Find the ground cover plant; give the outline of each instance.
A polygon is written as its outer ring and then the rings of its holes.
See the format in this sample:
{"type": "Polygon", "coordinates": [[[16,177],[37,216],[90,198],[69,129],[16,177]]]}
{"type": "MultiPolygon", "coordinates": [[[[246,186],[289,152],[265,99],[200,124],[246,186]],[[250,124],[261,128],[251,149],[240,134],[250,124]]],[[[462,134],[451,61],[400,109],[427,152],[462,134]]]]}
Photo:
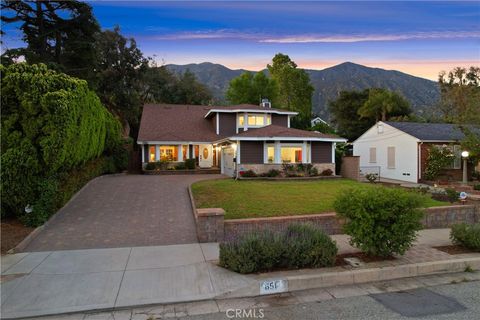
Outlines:
{"type": "MultiPolygon", "coordinates": [[[[380,185],[363,183],[347,179],[296,181],[275,181],[247,180],[236,181],[232,179],[222,179],[197,182],[191,185],[197,208],[207,208],[212,207],[223,208],[226,212],[226,219],[282,216],[291,215],[314,214],[334,211],[333,204],[337,196],[352,188],[356,189],[387,188],[380,185]]],[[[448,203],[431,199],[429,194],[422,195],[425,201],[425,207],[440,206],[448,205],[448,203]]]]}

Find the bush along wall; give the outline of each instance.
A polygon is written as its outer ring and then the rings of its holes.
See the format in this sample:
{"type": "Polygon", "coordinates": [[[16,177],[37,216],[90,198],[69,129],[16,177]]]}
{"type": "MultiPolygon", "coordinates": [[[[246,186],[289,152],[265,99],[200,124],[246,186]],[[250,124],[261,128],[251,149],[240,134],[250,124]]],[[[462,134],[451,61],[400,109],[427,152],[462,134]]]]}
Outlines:
{"type": "Polygon", "coordinates": [[[421,219],[423,215],[422,208],[424,200],[419,194],[394,188],[371,188],[367,189],[354,189],[346,192],[337,197],[334,206],[338,216],[345,219],[344,229],[345,233],[351,236],[351,243],[369,255],[387,257],[396,254],[403,255],[413,244],[418,230],[422,228],[421,219]]]}
{"type": "Polygon", "coordinates": [[[50,70],[44,64],[32,65],[21,63],[12,65],[7,68],[0,66],[2,75],[1,83],[2,87],[1,101],[2,105],[1,185],[2,201],[2,215],[14,215],[22,219],[26,224],[34,226],[41,224],[47,220],[65,200],[59,191],[69,183],[70,172],[81,171],[83,167],[91,169],[89,163],[96,159],[105,157],[105,161],[93,172],[98,175],[106,171],[115,171],[125,164],[125,151],[121,134],[121,124],[101,103],[96,94],[88,89],[87,82],[50,70]],[[34,211],[27,215],[24,209],[29,205],[34,211]]]}
{"type": "Polygon", "coordinates": [[[337,248],[336,243],[319,229],[309,224],[291,224],[284,233],[277,234],[269,232],[257,232],[248,234],[233,242],[229,242],[220,244],[220,249],[219,264],[223,267],[236,272],[243,273],[249,273],[267,271],[278,269],[316,268],[321,267],[333,266],[335,262],[337,253],[337,248]]]}

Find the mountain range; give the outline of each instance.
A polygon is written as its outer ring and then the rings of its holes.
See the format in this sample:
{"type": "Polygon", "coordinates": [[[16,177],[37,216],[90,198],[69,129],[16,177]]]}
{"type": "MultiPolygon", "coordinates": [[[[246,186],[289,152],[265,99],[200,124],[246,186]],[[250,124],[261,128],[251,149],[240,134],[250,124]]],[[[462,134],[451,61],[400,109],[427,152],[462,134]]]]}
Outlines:
{"type": "MultiPolygon", "coordinates": [[[[350,62],[346,62],[321,70],[306,70],[315,89],[313,100],[313,113],[327,120],[329,120],[328,101],[336,99],[341,90],[361,90],[374,87],[384,88],[401,93],[411,104],[413,110],[417,115],[428,114],[432,107],[438,102],[440,95],[437,82],[403,73],[399,71],[368,67],[350,62]]],[[[232,70],[220,64],[206,62],[197,64],[178,65],[170,64],[165,67],[173,72],[179,74],[189,70],[196,75],[197,79],[211,90],[215,98],[222,102],[225,102],[225,93],[231,80],[248,70],[240,69],[232,70]]]]}

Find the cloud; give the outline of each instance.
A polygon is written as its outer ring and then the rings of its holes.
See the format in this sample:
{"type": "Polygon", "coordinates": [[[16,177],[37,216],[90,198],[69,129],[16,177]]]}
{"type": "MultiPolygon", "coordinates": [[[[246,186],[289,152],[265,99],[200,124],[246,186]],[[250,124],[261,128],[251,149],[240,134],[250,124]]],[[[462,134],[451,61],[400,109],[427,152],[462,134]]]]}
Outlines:
{"type": "Polygon", "coordinates": [[[348,43],[374,41],[396,41],[422,39],[440,39],[471,38],[480,37],[480,31],[464,31],[460,32],[452,31],[445,31],[443,32],[423,32],[400,34],[363,34],[341,35],[303,35],[262,39],[260,42],[271,43],[348,43]]]}
{"type": "Polygon", "coordinates": [[[156,40],[191,40],[214,39],[224,39],[247,40],[263,43],[347,43],[379,41],[395,41],[424,39],[447,39],[470,38],[480,38],[480,31],[435,31],[429,32],[370,34],[315,34],[279,35],[272,35],[256,32],[243,32],[226,29],[221,29],[217,30],[209,30],[169,34],[152,37],[156,40]]]}

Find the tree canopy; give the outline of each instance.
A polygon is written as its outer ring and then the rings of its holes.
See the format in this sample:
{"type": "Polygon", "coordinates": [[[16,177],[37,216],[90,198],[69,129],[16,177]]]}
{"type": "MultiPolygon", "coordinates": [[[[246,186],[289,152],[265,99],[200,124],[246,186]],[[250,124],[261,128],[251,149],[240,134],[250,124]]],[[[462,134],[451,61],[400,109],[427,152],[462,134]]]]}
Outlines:
{"type": "Polygon", "coordinates": [[[358,113],[361,117],[375,119],[375,121],[386,121],[393,116],[403,116],[411,114],[411,109],[408,101],[400,95],[398,93],[384,89],[377,88],[369,89],[368,98],[358,110],[358,113]]]}
{"type": "Polygon", "coordinates": [[[314,89],[310,82],[308,74],[302,69],[298,69],[296,63],[287,55],[279,53],[274,56],[271,64],[267,65],[271,78],[275,80],[278,86],[278,103],[280,107],[297,112],[300,114],[292,119],[292,126],[299,128],[307,128],[310,126],[310,122],[312,106],[312,96],[314,89]]]}
{"type": "Polygon", "coordinates": [[[263,98],[268,99],[272,102],[273,106],[277,104],[278,88],[275,80],[269,78],[262,72],[258,72],[254,74],[250,72],[246,72],[231,80],[225,96],[230,104],[240,104],[244,103],[251,104],[259,104],[263,98]]]}

